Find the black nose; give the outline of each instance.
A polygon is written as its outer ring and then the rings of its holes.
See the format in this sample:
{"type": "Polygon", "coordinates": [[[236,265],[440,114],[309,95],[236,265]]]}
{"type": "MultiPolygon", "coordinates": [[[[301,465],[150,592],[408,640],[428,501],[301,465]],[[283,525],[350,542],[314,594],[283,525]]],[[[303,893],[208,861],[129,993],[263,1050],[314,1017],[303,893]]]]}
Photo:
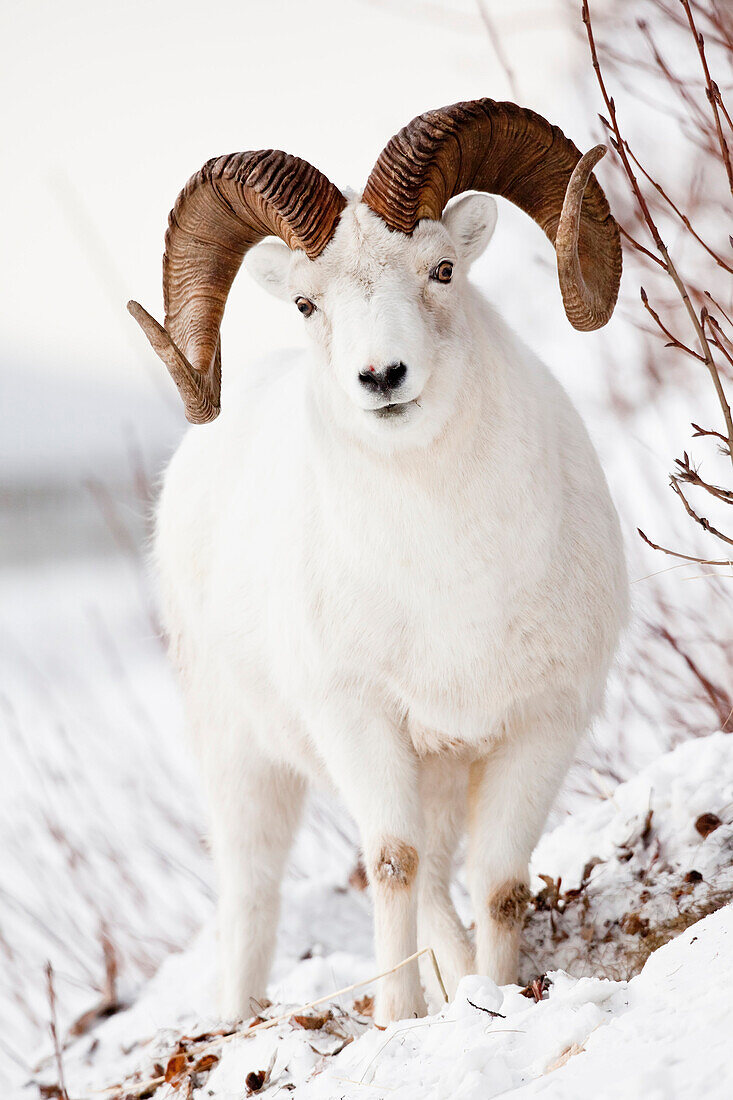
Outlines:
{"type": "Polygon", "coordinates": [[[380,372],[371,366],[359,374],[359,380],[366,389],[384,394],[399,387],[407,374],[407,366],[401,362],[389,364],[389,365],[380,372]]]}

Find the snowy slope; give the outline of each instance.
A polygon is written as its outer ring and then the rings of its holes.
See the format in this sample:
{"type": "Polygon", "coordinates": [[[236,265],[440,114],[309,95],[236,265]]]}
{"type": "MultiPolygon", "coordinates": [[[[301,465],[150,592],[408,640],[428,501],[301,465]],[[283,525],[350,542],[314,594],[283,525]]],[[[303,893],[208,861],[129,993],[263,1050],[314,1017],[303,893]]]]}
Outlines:
{"type": "MultiPolygon", "coordinates": [[[[465,978],[452,1005],[427,1023],[395,1024],[383,1034],[373,1029],[328,1063],[328,1068],[296,1091],[305,1100],[360,1097],[365,1094],[364,1084],[373,1085],[368,1094],[404,1100],[485,1100],[498,1095],[574,1097],[713,1097],[730,1095],[730,982],[733,977],[733,907],[728,906],[658,952],[631,983],[586,978],[577,980],[562,972],[552,973],[548,999],[536,1004],[511,987],[502,992],[484,978],[465,978]],[[487,1016],[482,1007],[501,1012],[504,1018],[487,1016]]],[[[222,1100],[237,1097],[234,1062],[245,1074],[253,1061],[245,1038],[238,1049],[227,1053],[207,1085],[222,1100]]],[[[280,1049],[273,1073],[288,1060],[280,1049]]]]}
{"type": "MultiPolygon", "coordinates": [[[[365,985],[306,1012],[319,1027],[310,1031],[289,1018],[274,1027],[247,1033],[243,1024],[221,1028],[213,1009],[213,932],[209,926],[189,951],[169,959],[133,1005],[71,1044],[63,1054],[69,1095],[76,1100],[115,1085],[109,1096],[148,1093],[158,1100],[187,1094],[186,1077],[200,1063],[205,1067],[191,1078],[190,1095],[197,1100],[239,1100],[247,1095],[246,1076],[271,1069],[260,1095],[274,1096],[291,1084],[307,1100],[370,1095],[416,1100],[481,1100],[508,1092],[523,1096],[546,1090],[557,1096],[646,1096],[673,1097],[729,1095],[730,1080],[729,1017],[733,1000],[733,896],[733,738],[718,734],[679,747],[618,788],[610,800],[590,807],[543,838],[533,861],[537,891],[525,928],[527,977],[548,974],[541,1002],[511,986],[500,990],[484,977],[465,978],[452,1005],[423,1021],[401,1021],[384,1031],[373,1028],[359,1001],[374,985],[365,985]],[[167,1067],[180,1070],[179,1092],[159,1080],[167,1067]],[[548,884],[562,877],[561,889],[548,897],[548,884]],[[624,969],[631,980],[608,979],[624,969]],[[596,944],[603,930],[605,955],[596,944]]],[[[307,878],[289,882],[267,1017],[299,1013],[299,1006],[371,977],[369,910],[363,893],[344,887],[344,862],[327,864],[313,843],[310,853],[301,848],[298,861],[315,869],[307,878]]],[[[40,1078],[52,1084],[57,1071],[48,1062],[40,1078]]]]}

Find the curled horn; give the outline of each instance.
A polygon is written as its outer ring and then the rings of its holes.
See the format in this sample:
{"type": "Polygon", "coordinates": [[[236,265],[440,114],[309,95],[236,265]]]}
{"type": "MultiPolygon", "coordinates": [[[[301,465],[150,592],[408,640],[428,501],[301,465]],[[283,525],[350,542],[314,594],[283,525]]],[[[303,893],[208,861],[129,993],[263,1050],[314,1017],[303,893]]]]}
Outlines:
{"type": "Polygon", "coordinates": [[[330,240],[346,201],[342,194],[326,177],[305,161],[280,151],[267,150],[226,155],[209,161],[188,181],[170,213],[163,264],[165,323],[162,327],[138,302],[128,302],[128,308],[167,367],[183,398],[187,420],[203,424],[219,414],[221,373],[220,326],[230,288],[247,251],[265,236],[278,235],[291,249],[302,249],[310,259],[316,259],[330,240]]]}
{"type": "Polygon", "coordinates": [[[525,211],[540,226],[556,249],[559,282],[567,318],[576,329],[588,331],[602,327],[611,317],[617,297],[622,265],[619,231],[602,190],[591,171],[606,150],[598,145],[583,156],[561,131],[535,112],[511,104],[484,99],[457,104],[420,115],[393,137],[378,158],[363,193],[363,201],[393,229],[411,234],[420,218],[438,220],[450,198],[470,189],[501,195],[525,211]]]}

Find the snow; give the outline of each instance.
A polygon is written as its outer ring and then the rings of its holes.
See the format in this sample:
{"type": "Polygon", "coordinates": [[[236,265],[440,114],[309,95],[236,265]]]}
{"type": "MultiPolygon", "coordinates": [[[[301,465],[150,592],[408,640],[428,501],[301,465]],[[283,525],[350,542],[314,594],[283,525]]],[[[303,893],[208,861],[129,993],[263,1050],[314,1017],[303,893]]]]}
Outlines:
{"type": "MultiPolygon", "coordinates": [[[[189,950],[168,960],[131,1006],[70,1045],[63,1056],[70,1096],[81,1099],[123,1081],[129,1090],[167,1065],[183,1035],[193,1065],[205,1052],[217,1055],[216,1065],[194,1079],[193,1100],[241,1100],[247,1075],[271,1067],[269,1080],[258,1095],[275,1097],[292,1084],[305,1100],[329,1100],[373,1095],[402,1100],[484,1100],[497,1095],[616,1096],[719,1096],[728,1095],[729,1015],[733,1003],[733,889],[733,737],[717,734],[679,746],[617,789],[609,800],[592,805],[545,835],[533,858],[534,903],[525,927],[527,979],[547,972],[547,991],[539,1002],[513,985],[499,989],[487,977],[467,976],[452,1003],[423,1020],[397,1021],[384,1031],[374,1028],[353,1002],[374,988],[371,982],[335,998],[334,991],[373,978],[369,910],[364,893],[344,887],[346,864],[319,854],[313,831],[305,830],[296,859],[309,866],[308,878],[288,882],[267,1019],[287,1014],[285,1022],[247,1034],[240,1023],[226,1037],[195,1039],[222,1027],[215,1015],[213,929],[209,924],[189,950]],[[554,909],[555,936],[550,929],[540,873],[587,898],[587,907],[567,898],[554,909]],[[321,996],[329,1001],[305,1014],[331,1013],[316,1030],[305,1030],[288,1018],[321,996]],[[715,814],[720,823],[704,837],[695,825],[702,814],[715,814]],[[608,935],[603,955],[584,931],[589,926],[608,935]],[[623,919],[634,910],[641,918],[633,932],[623,928],[623,919]],[[661,865],[654,875],[644,874],[650,862],[661,865]],[[702,878],[689,885],[688,872],[699,871],[702,878]],[[644,940],[658,948],[646,957],[644,940]]],[[[155,1094],[156,1100],[177,1095],[164,1083],[155,1094]]],[[[43,1079],[54,1077],[48,1065],[43,1079]]]]}
{"type": "MultiPolygon", "coordinates": [[[[373,1029],[329,1062],[328,1068],[296,1091],[305,1100],[330,1100],[337,1095],[347,1100],[365,1095],[364,1084],[373,1085],[368,1094],[404,1100],[455,1098],[459,1100],[487,1100],[498,1095],[576,1097],[677,1097],[699,1095],[711,1097],[730,1095],[730,1042],[728,1013],[733,1006],[729,983],[733,975],[733,906],[710,916],[652,957],[640,975],[626,983],[587,978],[573,979],[562,971],[552,972],[548,999],[531,1003],[512,986],[501,993],[489,980],[471,976],[462,982],[452,1005],[427,1021],[394,1024],[383,1034],[373,1029]],[[501,1011],[505,1018],[490,1018],[474,1005],[501,1011]]],[[[227,1063],[238,1058],[241,1069],[252,1064],[245,1038],[238,1051],[227,1052],[217,1072],[232,1079],[227,1063]]],[[[212,1074],[207,1087],[223,1098],[236,1093],[216,1092],[217,1076],[212,1074]]],[[[280,1050],[276,1066],[286,1060],[280,1050]]]]}
{"type": "MultiPolygon", "coordinates": [[[[613,977],[630,977],[653,944],[733,896],[733,826],[733,738],[719,732],[701,740],[687,741],[617,788],[609,799],[578,811],[571,819],[544,835],[533,855],[532,870],[561,883],[558,907],[538,910],[527,932],[523,967],[528,971],[549,953],[555,964],[578,975],[603,973],[613,977]],[[694,823],[709,812],[726,822],[703,838],[694,823]]],[[[547,880],[533,879],[537,889],[547,880]]]]}

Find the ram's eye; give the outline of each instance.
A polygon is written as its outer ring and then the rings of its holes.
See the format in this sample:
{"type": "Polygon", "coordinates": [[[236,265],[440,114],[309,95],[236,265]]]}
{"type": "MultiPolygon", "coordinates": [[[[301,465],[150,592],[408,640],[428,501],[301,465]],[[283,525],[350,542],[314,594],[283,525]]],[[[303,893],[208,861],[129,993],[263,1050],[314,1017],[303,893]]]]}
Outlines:
{"type": "Polygon", "coordinates": [[[434,280],[445,284],[450,282],[453,274],[453,263],[447,259],[443,259],[430,271],[430,277],[434,280]]]}
{"type": "Polygon", "coordinates": [[[305,317],[310,317],[316,309],[315,303],[303,296],[298,296],[295,300],[296,306],[301,314],[305,317]]]}

